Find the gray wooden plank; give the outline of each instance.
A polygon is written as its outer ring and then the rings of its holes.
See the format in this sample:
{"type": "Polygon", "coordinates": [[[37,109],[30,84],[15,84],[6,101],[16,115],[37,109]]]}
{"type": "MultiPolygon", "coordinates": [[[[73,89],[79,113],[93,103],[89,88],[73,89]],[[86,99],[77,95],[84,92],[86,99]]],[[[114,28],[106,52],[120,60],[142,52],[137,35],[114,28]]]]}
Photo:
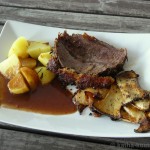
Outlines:
{"type": "Polygon", "coordinates": [[[44,9],[53,10],[64,11],[79,12],[90,13],[101,14],[105,14],[129,16],[144,17],[148,17],[149,19],[150,15],[149,11],[150,9],[150,1],[144,0],[100,0],[75,0],[77,1],[73,0],[49,0],[18,0],[20,1],[14,0],[0,0],[0,5],[7,6],[25,7],[30,8],[44,9]]]}
{"type": "Polygon", "coordinates": [[[102,31],[123,32],[150,32],[150,21],[149,19],[137,18],[127,17],[103,15],[88,14],[79,13],[61,12],[57,11],[39,10],[23,8],[19,8],[9,7],[0,6],[0,24],[4,23],[8,19],[21,21],[31,23],[56,27],[69,28],[80,29],[87,30],[102,31]]]}
{"type": "Polygon", "coordinates": [[[0,33],[2,31],[3,25],[0,25],[0,33]]]}
{"type": "Polygon", "coordinates": [[[0,122],[0,128],[5,130],[9,129],[10,130],[14,130],[19,132],[22,131],[30,133],[34,133],[44,135],[51,136],[64,139],[71,139],[79,141],[84,141],[94,143],[103,144],[112,146],[128,148],[136,148],[140,149],[144,148],[146,149],[150,149],[150,145],[149,142],[150,138],[110,138],[98,137],[84,136],[80,136],[72,135],[62,134],[51,132],[43,131],[32,129],[22,127],[4,123],[0,122]]]}
{"type": "Polygon", "coordinates": [[[10,130],[0,129],[0,149],[3,150],[13,150],[11,149],[20,150],[31,150],[38,149],[36,150],[45,149],[49,149],[56,150],[60,149],[67,150],[84,150],[82,149],[88,150],[92,150],[90,149],[97,150],[102,150],[100,149],[109,150],[127,150],[127,148],[120,145],[118,145],[118,147],[111,145],[107,145],[89,142],[81,141],[71,139],[60,138],[52,136],[46,136],[37,134],[14,131],[10,130]]]}

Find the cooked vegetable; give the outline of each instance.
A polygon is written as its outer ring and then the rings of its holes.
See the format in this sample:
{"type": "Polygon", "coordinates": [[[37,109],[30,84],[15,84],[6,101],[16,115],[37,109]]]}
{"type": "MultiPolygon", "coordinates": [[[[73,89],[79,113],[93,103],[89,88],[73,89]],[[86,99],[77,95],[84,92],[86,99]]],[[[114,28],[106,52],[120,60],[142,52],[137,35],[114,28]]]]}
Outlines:
{"type": "Polygon", "coordinates": [[[138,109],[132,104],[128,104],[128,105],[123,107],[124,110],[128,113],[128,117],[126,118],[125,114],[123,117],[123,120],[127,120],[129,122],[136,123],[140,123],[147,118],[146,117],[146,116],[144,112],[138,109]]]}
{"type": "Polygon", "coordinates": [[[150,131],[150,120],[149,119],[145,119],[140,125],[139,128],[134,130],[134,131],[138,133],[142,133],[150,131]]]}
{"type": "Polygon", "coordinates": [[[98,100],[99,98],[99,100],[105,98],[106,94],[108,93],[109,89],[104,89],[106,88],[99,89],[87,88],[84,90],[78,90],[78,91],[75,95],[73,99],[74,99],[75,103],[80,104],[86,105],[90,105],[92,104],[91,101],[88,100],[92,99],[94,100],[94,99],[98,100]],[[90,92],[91,94],[93,95],[89,96],[90,92]]]}
{"type": "Polygon", "coordinates": [[[27,50],[28,46],[28,42],[26,38],[22,37],[19,37],[12,45],[9,51],[8,56],[8,57],[12,55],[12,54],[16,54],[19,58],[27,58],[28,56],[27,50]]]}
{"type": "Polygon", "coordinates": [[[124,100],[122,96],[122,94],[119,89],[117,85],[113,84],[111,87],[111,88],[105,98],[101,100],[94,101],[93,106],[98,112],[109,115],[110,116],[115,119],[119,119],[121,116],[120,111],[122,104],[122,103],[124,100]]]}
{"type": "Polygon", "coordinates": [[[46,69],[48,68],[45,67],[39,67],[35,68],[35,70],[37,73],[41,82],[43,85],[46,84],[50,83],[55,77],[55,74],[52,72],[46,69]]]}
{"type": "Polygon", "coordinates": [[[0,63],[0,73],[5,77],[8,79],[12,79],[19,71],[19,69],[21,65],[19,58],[14,54],[12,55],[0,63]]]}
{"type": "Polygon", "coordinates": [[[133,71],[126,71],[122,73],[117,76],[116,81],[117,79],[117,84],[119,87],[124,98],[123,104],[126,104],[134,101],[137,100],[146,98],[148,95],[149,94],[140,87],[137,78],[138,80],[138,75],[133,71]]]}
{"type": "Polygon", "coordinates": [[[28,48],[28,53],[32,58],[37,59],[41,53],[50,52],[51,48],[52,47],[48,44],[40,42],[30,42],[30,44],[28,48]]]}
{"type": "Polygon", "coordinates": [[[20,59],[21,65],[23,67],[27,67],[32,69],[36,67],[36,63],[37,63],[35,59],[31,58],[26,58],[24,59],[20,59]]]}
{"type": "Polygon", "coordinates": [[[33,70],[27,67],[24,67],[20,68],[20,71],[25,79],[29,85],[29,86],[32,91],[36,89],[38,85],[39,81],[39,79],[37,73],[33,70]]]}
{"type": "Polygon", "coordinates": [[[13,79],[11,79],[8,83],[8,85],[7,85],[10,92],[10,93],[15,94],[20,94],[28,92],[29,90],[28,86],[27,86],[23,77],[19,72],[18,74],[13,77],[13,79]]]}
{"type": "Polygon", "coordinates": [[[138,108],[140,110],[146,111],[147,110],[150,108],[150,98],[146,98],[142,100],[140,100],[133,102],[134,106],[138,108]]]}
{"type": "Polygon", "coordinates": [[[78,90],[76,94],[74,95],[73,100],[75,104],[76,106],[77,104],[77,108],[80,113],[82,113],[82,112],[86,106],[87,106],[91,107],[94,101],[95,100],[99,100],[105,98],[106,94],[108,93],[109,89],[104,89],[106,88],[100,89],[86,88],[88,89],[82,90],[78,90]]]}
{"type": "Polygon", "coordinates": [[[46,67],[51,57],[51,56],[50,52],[45,52],[47,53],[41,53],[38,58],[39,61],[46,67]]]}

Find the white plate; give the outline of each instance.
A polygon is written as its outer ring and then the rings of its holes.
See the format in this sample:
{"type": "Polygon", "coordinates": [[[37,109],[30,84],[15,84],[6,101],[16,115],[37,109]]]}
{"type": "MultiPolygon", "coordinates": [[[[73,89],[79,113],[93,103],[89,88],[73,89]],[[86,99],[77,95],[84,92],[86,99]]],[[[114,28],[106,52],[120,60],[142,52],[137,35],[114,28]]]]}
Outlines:
{"type": "MultiPolygon", "coordinates": [[[[83,115],[79,115],[78,112],[68,115],[61,115],[57,116],[53,115],[45,115],[28,112],[20,111],[11,109],[1,108],[0,111],[0,121],[3,122],[19,126],[33,129],[37,129],[46,131],[50,131],[60,133],[79,135],[87,136],[108,137],[150,137],[150,133],[141,134],[139,133],[134,133],[134,129],[139,126],[134,124],[128,123],[121,121],[111,121],[108,117],[104,116],[100,118],[96,118],[89,116],[89,112],[84,113],[83,115]]],[[[119,48],[127,48],[128,52],[128,62],[126,62],[125,67],[126,70],[130,70],[132,69],[136,71],[140,76],[140,83],[145,90],[150,90],[150,68],[149,70],[150,62],[150,34],[138,34],[116,33],[92,32],[85,31],[90,34],[94,36],[99,39],[103,40],[119,48]]],[[[51,45],[54,45],[54,40],[57,36],[59,32],[63,32],[65,29],[49,27],[42,26],[25,23],[18,22],[14,21],[7,21],[1,33],[0,40],[0,61],[4,60],[7,56],[8,51],[12,43],[16,38],[20,36],[24,36],[30,40],[39,40],[50,41],[51,45]]],[[[71,30],[67,29],[69,34],[74,33],[83,33],[84,31],[75,30],[71,30]]]]}

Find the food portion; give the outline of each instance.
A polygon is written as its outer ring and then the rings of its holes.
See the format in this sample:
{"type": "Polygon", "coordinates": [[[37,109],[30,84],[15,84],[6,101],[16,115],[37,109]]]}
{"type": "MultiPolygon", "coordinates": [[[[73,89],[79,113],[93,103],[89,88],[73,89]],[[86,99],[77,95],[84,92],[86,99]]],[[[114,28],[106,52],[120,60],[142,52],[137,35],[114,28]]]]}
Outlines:
{"type": "Polygon", "coordinates": [[[56,74],[63,85],[72,84],[76,85],[78,91],[73,95],[73,100],[80,114],[81,114],[86,107],[89,107],[94,114],[96,113],[98,116],[105,115],[109,116],[112,120],[121,120],[133,123],[139,123],[140,125],[139,129],[136,130],[136,132],[144,132],[148,131],[150,127],[148,127],[149,123],[143,123],[144,121],[148,122],[150,118],[146,115],[150,108],[150,101],[149,92],[141,88],[138,82],[138,75],[133,71],[123,71],[123,66],[127,58],[127,49],[118,49],[104,42],[100,41],[94,37],[89,35],[85,33],[83,35],[77,34],[68,35],[66,31],[63,33],[58,35],[58,37],[55,41],[55,45],[53,51],[52,56],[49,61],[48,66],[49,70],[56,74]]]}
{"type": "MultiPolygon", "coordinates": [[[[75,105],[81,115],[86,107],[90,109],[93,115],[99,117],[106,115],[113,120],[125,121],[132,123],[140,124],[139,128],[134,131],[139,133],[144,132],[148,132],[150,129],[150,92],[141,88],[138,81],[139,75],[132,70],[128,71],[122,71],[127,58],[127,49],[119,49],[104,42],[99,40],[96,38],[85,33],[83,34],[75,34],[69,35],[65,30],[63,34],[59,34],[55,41],[53,48],[47,42],[33,41],[29,41],[23,37],[18,38],[12,45],[8,54],[8,58],[0,63],[0,89],[3,89],[4,84],[3,77],[5,77],[8,81],[7,85],[9,92],[14,95],[22,95],[25,93],[26,99],[30,100],[30,93],[35,98],[39,100],[37,101],[32,100],[31,104],[38,107],[42,105],[46,110],[53,109],[53,103],[58,108],[70,109],[70,112],[75,112],[75,105]],[[77,89],[77,91],[71,95],[71,93],[67,94],[65,93],[67,85],[74,85],[77,89]],[[43,96],[46,101],[40,101],[38,93],[43,93],[43,96]],[[72,97],[73,104],[67,101],[67,97],[72,97]],[[61,84],[61,88],[56,87],[61,84]],[[44,89],[47,91],[45,95],[44,89]],[[65,100],[61,103],[61,99],[65,100]],[[49,99],[51,103],[49,106],[49,99]],[[61,91],[64,91],[63,95],[61,91]],[[36,92],[37,89],[38,95],[36,92]]],[[[26,104],[25,100],[22,96],[23,102],[30,111],[32,107],[26,104]]],[[[0,94],[0,102],[4,96],[4,89],[0,94]]],[[[11,103],[15,101],[13,96],[11,103]]],[[[45,112],[43,108],[41,112],[45,112]]],[[[20,98],[16,97],[14,98],[18,99],[20,98]]],[[[67,115],[67,112],[63,113],[67,115]]]]}
{"type": "Polygon", "coordinates": [[[27,84],[31,91],[34,91],[37,87],[39,82],[39,78],[36,72],[36,71],[33,70],[27,67],[22,67],[21,69],[20,67],[20,72],[23,76],[24,78],[27,82],[27,84]]]}
{"type": "Polygon", "coordinates": [[[11,79],[18,73],[21,66],[21,64],[19,58],[14,54],[12,54],[12,55],[0,63],[0,73],[7,79],[11,79]]]}
{"type": "Polygon", "coordinates": [[[148,94],[149,93],[145,91],[139,86],[138,79],[138,75],[133,71],[125,71],[127,72],[120,73],[116,78],[117,83],[121,91],[124,98],[123,104],[126,104],[131,102],[134,101],[138,100],[143,99],[149,96],[148,94]]]}
{"type": "MultiPolygon", "coordinates": [[[[90,75],[110,75],[115,74],[121,70],[122,70],[124,64],[127,57],[127,51],[124,49],[118,49],[104,42],[97,39],[96,38],[85,33],[83,35],[79,34],[75,34],[69,35],[65,31],[63,34],[59,34],[57,39],[55,41],[54,51],[56,54],[55,59],[52,60],[54,64],[52,65],[58,66],[61,68],[67,68],[75,70],[76,73],[78,73],[90,75]]],[[[50,60],[49,65],[50,71],[53,66],[51,66],[51,59],[50,60]]],[[[60,68],[56,68],[57,71],[60,68]]]]}
{"type": "Polygon", "coordinates": [[[149,113],[150,107],[150,99],[149,94],[148,92],[141,89],[139,85],[137,86],[138,81],[136,78],[136,83],[135,85],[135,81],[132,77],[134,76],[130,76],[129,80],[131,80],[134,82],[129,82],[128,86],[120,86],[120,82],[117,78],[120,78],[120,76],[126,77],[130,74],[134,75],[135,78],[136,72],[132,71],[125,71],[116,76],[116,81],[116,82],[113,83],[110,88],[100,88],[96,89],[92,88],[88,88],[83,90],[78,90],[75,94],[73,98],[73,100],[77,106],[79,113],[80,111],[81,114],[85,107],[89,107],[93,112],[99,114],[100,116],[102,115],[106,115],[110,117],[111,119],[116,120],[121,120],[133,123],[137,123],[140,124],[140,128],[134,131],[139,132],[148,132],[150,129],[149,123],[144,123],[145,122],[149,122],[150,117],[149,113]],[[141,94],[141,91],[145,93],[146,97],[144,96],[143,98],[143,94],[139,95],[140,92],[141,94]],[[132,98],[129,103],[124,103],[129,99],[128,98],[132,98]],[[127,98],[124,92],[124,91],[128,91],[128,95],[127,98]],[[132,87],[134,92],[133,93],[131,88],[129,93],[129,87],[132,87]],[[134,96],[137,96],[138,94],[138,99],[135,99],[134,96]]]}
{"type": "Polygon", "coordinates": [[[13,54],[17,54],[15,55],[18,56],[20,58],[27,58],[28,56],[28,54],[27,49],[29,44],[26,38],[24,37],[19,37],[12,45],[8,53],[8,57],[9,57],[13,54]]]}
{"type": "Polygon", "coordinates": [[[27,58],[21,59],[20,57],[21,66],[23,67],[27,67],[32,69],[36,67],[37,63],[38,62],[34,59],[29,57],[27,58]]]}
{"type": "Polygon", "coordinates": [[[51,46],[46,42],[29,41],[24,37],[20,37],[16,40],[15,40],[10,49],[8,53],[8,58],[1,62],[0,65],[0,72],[5,78],[9,80],[8,85],[7,85],[10,92],[10,93],[15,94],[22,94],[28,92],[33,91],[37,89],[39,83],[43,84],[47,84],[51,82],[54,78],[55,74],[49,70],[46,69],[46,65],[51,56],[50,54],[51,52],[51,46]]]}
{"type": "Polygon", "coordinates": [[[13,77],[8,83],[8,85],[7,85],[10,92],[10,93],[15,94],[20,94],[25,93],[29,91],[29,89],[22,75],[22,74],[19,73],[13,77]]]}
{"type": "Polygon", "coordinates": [[[39,78],[43,86],[44,85],[49,83],[55,78],[55,74],[47,69],[47,68],[43,66],[38,66],[40,67],[36,67],[35,70],[38,75],[39,78]]]}
{"type": "Polygon", "coordinates": [[[94,109],[95,109],[100,113],[105,114],[109,116],[114,119],[120,119],[121,117],[120,110],[122,106],[122,103],[124,99],[123,100],[122,94],[120,90],[116,84],[113,84],[109,90],[109,91],[105,97],[101,99],[97,100],[94,100],[93,105],[94,109]]]}
{"type": "Polygon", "coordinates": [[[37,42],[33,42],[35,41],[31,42],[30,43],[28,47],[27,51],[30,56],[35,59],[39,59],[38,58],[41,53],[50,52],[51,50],[51,45],[50,47],[49,43],[37,42]]]}

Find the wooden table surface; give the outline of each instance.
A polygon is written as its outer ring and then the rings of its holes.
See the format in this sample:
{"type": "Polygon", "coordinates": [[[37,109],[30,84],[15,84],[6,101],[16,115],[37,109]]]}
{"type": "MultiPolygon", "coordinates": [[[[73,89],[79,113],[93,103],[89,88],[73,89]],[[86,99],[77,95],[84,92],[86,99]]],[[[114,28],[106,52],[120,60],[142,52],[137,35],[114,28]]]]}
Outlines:
{"type": "MultiPolygon", "coordinates": [[[[150,33],[150,1],[146,0],[84,0],[86,1],[80,0],[0,0],[0,32],[6,20],[14,20],[42,25],[57,27],[76,29],[80,29],[97,31],[116,32],[139,32],[150,33]]],[[[0,150],[19,150],[50,149],[57,150],[55,149],[74,150],[80,150],[87,149],[85,150],[108,149],[141,149],[150,149],[150,138],[101,138],[89,137],[64,135],[55,133],[50,133],[26,129],[2,123],[0,123],[0,150]]]]}

